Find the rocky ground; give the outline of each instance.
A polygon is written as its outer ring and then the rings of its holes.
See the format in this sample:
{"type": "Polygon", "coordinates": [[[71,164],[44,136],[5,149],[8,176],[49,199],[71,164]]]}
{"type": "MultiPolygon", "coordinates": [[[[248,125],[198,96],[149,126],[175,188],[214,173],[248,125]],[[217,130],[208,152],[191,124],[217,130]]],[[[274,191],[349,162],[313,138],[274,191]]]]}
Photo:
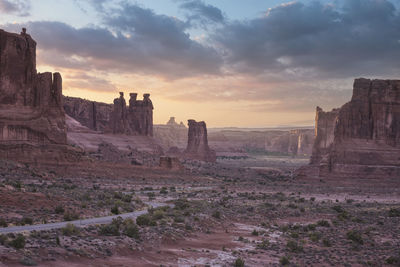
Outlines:
{"type": "Polygon", "coordinates": [[[354,180],[350,181],[298,179],[293,178],[293,170],[305,163],[306,159],[264,156],[257,155],[246,159],[219,159],[216,164],[188,161],[184,163],[186,170],[182,172],[171,172],[159,169],[112,163],[88,163],[71,166],[49,166],[41,168],[4,161],[0,161],[0,227],[10,227],[14,225],[38,224],[104,216],[146,209],[147,200],[175,205],[153,209],[136,219],[117,219],[106,225],[93,225],[80,228],[70,225],[61,229],[31,232],[5,234],[0,236],[0,266],[240,266],[400,266],[400,181],[354,180]]]}

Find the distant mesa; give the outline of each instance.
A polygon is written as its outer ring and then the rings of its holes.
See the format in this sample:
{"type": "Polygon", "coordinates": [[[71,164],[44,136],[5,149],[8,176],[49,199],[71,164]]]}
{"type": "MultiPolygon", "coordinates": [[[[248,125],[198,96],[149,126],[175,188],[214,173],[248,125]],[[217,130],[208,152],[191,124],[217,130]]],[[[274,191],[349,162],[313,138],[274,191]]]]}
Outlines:
{"type": "Polygon", "coordinates": [[[176,118],[174,117],[170,117],[169,121],[165,124],[168,126],[175,127],[181,127],[186,128],[186,127],[183,122],[180,122],[179,125],[176,121],[176,118]]]}
{"type": "Polygon", "coordinates": [[[335,109],[329,112],[325,112],[317,106],[316,115],[316,135],[310,165],[299,170],[299,176],[308,175],[319,177],[374,178],[400,177],[400,80],[373,80],[361,78],[355,80],[352,99],[339,109],[335,109]]]}
{"type": "Polygon", "coordinates": [[[68,155],[59,151],[66,149],[67,137],[64,111],[62,101],[62,79],[60,73],[37,73],[36,66],[36,43],[24,28],[20,34],[10,33],[0,29],[0,139],[1,157],[23,161],[32,161],[61,160],[68,155]],[[44,149],[49,147],[53,149],[44,149]],[[38,157],[39,153],[42,157],[38,157]]]}

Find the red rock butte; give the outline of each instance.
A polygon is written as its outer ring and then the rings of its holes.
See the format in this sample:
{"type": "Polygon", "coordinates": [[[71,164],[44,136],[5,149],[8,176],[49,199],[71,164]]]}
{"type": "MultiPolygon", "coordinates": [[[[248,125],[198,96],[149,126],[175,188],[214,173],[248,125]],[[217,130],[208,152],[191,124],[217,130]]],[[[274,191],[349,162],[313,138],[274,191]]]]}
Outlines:
{"type": "Polygon", "coordinates": [[[66,145],[67,141],[65,118],[62,102],[62,79],[60,73],[37,73],[36,66],[36,43],[24,28],[20,35],[0,30],[0,141],[1,157],[9,159],[28,160],[39,160],[36,155],[40,154],[47,159],[40,160],[56,159],[66,157],[68,153],[63,154],[62,150],[68,149],[66,145]],[[56,144],[58,153],[51,153],[49,148],[55,149],[56,144]]]}
{"type": "Polygon", "coordinates": [[[320,177],[373,178],[400,177],[400,80],[373,80],[361,78],[355,80],[352,99],[339,109],[335,109],[329,112],[325,112],[317,106],[316,117],[316,136],[310,166],[303,168],[299,171],[300,175],[312,175],[320,177]]]}

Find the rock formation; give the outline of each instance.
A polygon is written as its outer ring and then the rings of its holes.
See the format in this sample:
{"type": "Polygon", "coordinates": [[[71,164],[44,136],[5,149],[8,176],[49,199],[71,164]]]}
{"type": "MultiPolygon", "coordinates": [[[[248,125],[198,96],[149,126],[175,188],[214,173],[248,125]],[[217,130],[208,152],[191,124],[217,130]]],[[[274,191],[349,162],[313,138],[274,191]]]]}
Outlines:
{"type": "Polygon", "coordinates": [[[183,166],[177,157],[170,157],[162,156],[164,157],[160,157],[160,161],[159,166],[164,169],[175,170],[183,170],[184,168],[183,166]]]}
{"type": "Polygon", "coordinates": [[[64,97],[63,100],[65,113],[79,122],[90,129],[95,131],[104,132],[108,126],[108,125],[113,108],[113,105],[104,103],[87,100],[79,98],[71,97],[64,97]]]}
{"type": "Polygon", "coordinates": [[[310,168],[316,169],[315,175],[321,177],[347,177],[362,178],[373,177],[377,178],[394,177],[400,177],[400,80],[372,80],[360,78],[362,79],[355,79],[352,100],[338,109],[331,112],[324,112],[317,107],[316,126],[316,136],[310,168]]]}
{"type": "Polygon", "coordinates": [[[127,106],[123,93],[121,91],[120,97],[115,99],[113,104],[108,104],[71,97],[64,97],[64,109],[67,115],[73,118],[85,126],[92,130],[107,133],[146,136],[153,136],[153,105],[149,94],[144,94],[144,100],[137,100],[137,93],[131,93],[130,95],[129,106],[127,106]]]}
{"type": "Polygon", "coordinates": [[[205,161],[210,162],[216,162],[216,155],[215,151],[211,150],[208,145],[208,141],[206,124],[204,121],[198,122],[194,120],[188,120],[188,124],[189,128],[188,133],[188,142],[186,150],[184,152],[185,157],[187,158],[205,161]]]}
{"type": "Polygon", "coordinates": [[[65,145],[67,141],[65,119],[62,102],[62,79],[60,73],[37,73],[36,66],[36,43],[26,31],[24,28],[20,35],[0,30],[0,132],[1,156],[11,159],[25,160],[23,159],[31,160],[39,154],[42,155],[50,151],[45,149],[45,145],[65,145]]]}

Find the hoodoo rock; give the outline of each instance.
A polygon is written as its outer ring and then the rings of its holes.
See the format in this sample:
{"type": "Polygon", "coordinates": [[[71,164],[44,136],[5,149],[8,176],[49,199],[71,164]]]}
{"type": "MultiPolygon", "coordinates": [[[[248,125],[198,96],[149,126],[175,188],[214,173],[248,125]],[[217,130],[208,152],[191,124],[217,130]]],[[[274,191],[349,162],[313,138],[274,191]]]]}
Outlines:
{"type": "Polygon", "coordinates": [[[205,121],[197,122],[194,120],[188,120],[188,124],[189,128],[188,133],[188,142],[186,150],[184,152],[185,157],[187,158],[205,161],[208,162],[216,162],[216,152],[210,149],[208,145],[207,129],[205,121]]]}
{"type": "Polygon", "coordinates": [[[317,107],[316,126],[316,139],[314,144],[313,153],[309,168],[314,168],[318,177],[384,178],[391,177],[400,178],[400,80],[372,80],[360,78],[362,79],[355,79],[352,100],[338,109],[326,113],[317,107]]]}
{"type": "Polygon", "coordinates": [[[24,28],[20,35],[0,30],[0,128],[1,156],[10,159],[15,159],[22,160],[25,158],[29,160],[35,158],[34,154],[38,151],[45,152],[44,146],[49,145],[65,145],[67,141],[65,118],[62,101],[62,79],[60,73],[37,73],[36,66],[36,43],[26,31],[24,28]]]}

